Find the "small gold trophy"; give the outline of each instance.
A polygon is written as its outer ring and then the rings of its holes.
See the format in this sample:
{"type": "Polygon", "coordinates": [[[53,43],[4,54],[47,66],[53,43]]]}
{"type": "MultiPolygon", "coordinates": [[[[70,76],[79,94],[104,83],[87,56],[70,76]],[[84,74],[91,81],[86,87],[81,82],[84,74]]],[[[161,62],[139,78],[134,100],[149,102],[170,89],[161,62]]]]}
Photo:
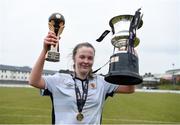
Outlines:
{"type": "MultiPolygon", "coordinates": [[[[64,28],[65,22],[64,16],[62,14],[58,13],[53,13],[49,18],[49,24],[48,22],[49,30],[53,31],[56,35],[56,36],[60,36],[60,35],[62,32],[64,28]]],[[[48,61],[55,62],[59,62],[60,57],[59,48],[59,44],[58,42],[55,46],[53,45],[49,46],[49,48],[47,52],[45,60],[46,59],[48,61]]]]}

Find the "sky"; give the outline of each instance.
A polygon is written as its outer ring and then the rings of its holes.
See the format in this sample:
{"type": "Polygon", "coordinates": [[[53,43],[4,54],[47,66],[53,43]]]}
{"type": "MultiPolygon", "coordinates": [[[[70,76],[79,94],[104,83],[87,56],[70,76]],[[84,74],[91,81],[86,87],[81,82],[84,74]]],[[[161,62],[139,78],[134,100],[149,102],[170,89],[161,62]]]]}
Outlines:
{"type": "MultiPolygon", "coordinates": [[[[42,49],[44,39],[48,31],[48,19],[51,14],[55,12],[61,13],[65,19],[65,27],[61,37],[59,49],[60,49],[60,62],[45,62],[44,68],[51,70],[68,69],[72,70],[72,65],[73,63],[71,55],[73,47],[80,42],[90,42],[96,49],[95,61],[93,67],[93,71],[105,64],[113,53],[113,46],[111,43],[112,33],[108,34],[106,38],[100,43],[96,42],[96,39],[106,30],[111,30],[109,23],[110,19],[119,15],[129,14],[134,15],[135,11],[140,8],[143,15],[143,25],[137,32],[137,36],[140,40],[140,44],[135,48],[138,54],[139,60],[139,72],[142,76],[145,73],[164,73],[168,70],[173,69],[180,69],[180,0],[73,0],[0,0],[0,64],[18,66],[26,66],[33,67],[42,49]]],[[[105,65],[98,73],[106,74],[108,71],[109,65],[105,65]]]]}

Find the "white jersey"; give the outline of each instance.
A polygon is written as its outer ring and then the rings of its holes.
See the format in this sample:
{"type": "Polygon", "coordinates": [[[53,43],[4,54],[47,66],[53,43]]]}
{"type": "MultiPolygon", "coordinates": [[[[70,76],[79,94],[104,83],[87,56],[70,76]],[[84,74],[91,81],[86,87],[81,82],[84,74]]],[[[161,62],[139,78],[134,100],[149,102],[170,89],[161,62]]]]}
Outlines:
{"type": "Polygon", "coordinates": [[[80,91],[81,94],[82,92],[82,83],[87,81],[85,81],[78,79],[73,80],[73,78],[70,74],[58,73],[54,74],[56,75],[49,76],[45,76],[43,77],[45,81],[45,88],[49,90],[51,92],[53,96],[53,100],[55,116],[55,124],[100,124],[101,120],[102,110],[106,95],[113,92],[118,86],[119,85],[111,84],[105,81],[103,76],[97,75],[94,76],[92,80],[91,78],[88,83],[88,93],[86,101],[82,111],[82,113],[84,117],[82,121],[77,121],[76,117],[78,113],[78,109],[77,105],[75,89],[75,81],[80,91]]]}

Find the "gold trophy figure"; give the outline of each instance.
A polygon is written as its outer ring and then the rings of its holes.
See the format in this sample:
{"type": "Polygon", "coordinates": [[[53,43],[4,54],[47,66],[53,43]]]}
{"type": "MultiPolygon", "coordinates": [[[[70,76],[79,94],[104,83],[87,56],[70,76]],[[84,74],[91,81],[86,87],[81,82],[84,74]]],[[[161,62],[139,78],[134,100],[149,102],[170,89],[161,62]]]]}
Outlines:
{"type": "MultiPolygon", "coordinates": [[[[53,31],[56,35],[56,36],[60,36],[60,35],[62,32],[64,28],[65,22],[64,16],[62,14],[58,13],[53,13],[49,18],[49,24],[48,22],[49,30],[53,31]]],[[[45,60],[46,59],[48,61],[55,62],[59,62],[60,57],[59,48],[59,44],[58,42],[55,46],[53,45],[49,46],[49,48],[47,52],[45,60]]]]}

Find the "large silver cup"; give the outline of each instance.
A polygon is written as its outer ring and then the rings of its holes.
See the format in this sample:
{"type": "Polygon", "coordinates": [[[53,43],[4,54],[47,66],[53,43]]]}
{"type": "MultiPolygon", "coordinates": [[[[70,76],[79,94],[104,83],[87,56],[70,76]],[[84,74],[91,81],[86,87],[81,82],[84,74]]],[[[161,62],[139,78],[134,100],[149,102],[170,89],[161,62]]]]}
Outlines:
{"type": "MultiPolygon", "coordinates": [[[[49,18],[48,27],[49,25],[49,30],[53,31],[56,35],[57,36],[59,37],[62,32],[64,28],[65,23],[65,19],[63,15],[59,13],[53,13],[49,18]]],[[[45,60],[46,59],[48,61],[54,62],[58,62],[60,59],[59,47],[59,43],[58,42],[55,46],[53,45],[49,46],[49,48],[47,52],[45,60]]]]}
{"type": "Polygon", "coordinates": [[[142,20],[142,16],[141,16],[139,11],[140,10],[136,11],[135,15],[122,15],[116,16],[111,19],[109,23],[110,27],[111,27],[113,36],[112,37],[111,42],[114,47],[114,53],[110,58],[109,71],[105,78],[106,81],[116,84],[125,85],[134,85],[142,83],[142,78],[139,74],[139,66],[137,53],[135,49],[136,45],[137,47],[140,41],[136,36],[136,30],[140,28],[143,24],[142,20]]]}

